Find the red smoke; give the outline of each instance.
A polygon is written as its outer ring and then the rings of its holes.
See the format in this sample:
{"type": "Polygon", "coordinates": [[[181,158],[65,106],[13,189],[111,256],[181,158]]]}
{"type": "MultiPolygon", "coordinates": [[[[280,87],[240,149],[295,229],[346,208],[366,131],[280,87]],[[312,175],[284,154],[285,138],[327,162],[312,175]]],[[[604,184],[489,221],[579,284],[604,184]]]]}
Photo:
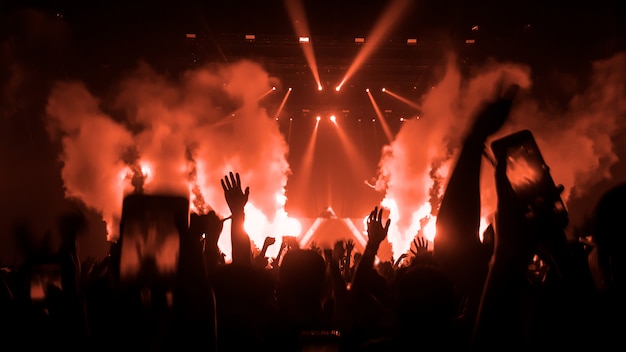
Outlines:
{"type": "Polygon", "coordinates": [[[108,226],[108,240],[116,240],[118,235],[116,219],[120,217],[123,192],[131,192],[129,180],[124,179],[124,173],[130,163],[138,161],[148,163],[150,168],[144,187],[146,193],[175,194],[189,196],[196,182],[208,207],[227,217],[229,211],[224,199],[219,180],[230,171],[240,172],[243,184],[251,188],[250,201],[271,220],[282,205],[275,196],[283,194],[290,167],[286,161],[287,147],[274,120],[269,117],[257,99],[273,86],[272,79],[258,64],[244,61],[225,66],[209,66],[187,72],[180,77],[170,78],[155,72],[148,66],[142,65],[131,75],[121,81],[113,101],[99,101],[79,82],[59,83],[55,85],[48,101],[47,110],[50,133],[63,139],[62,174],[67,196],[80,199],[87,205],[101,213],[108,226]],[[116,111],[120,122],[103,111],[116,111]],[[132,154],[137,160],[128,160],[132,154]]]}
{"type": "MultiPolygon", "coordinates": [[[[421,103],[423,112],[419,120],[411,120],[404,124],[393,142],[384,148],[380,162],[380,179],[385,180],[387,188],[386,199],[394,199],[400,213],[397,217],[398,232],[389,240],[396,243],[395,248],[403,253],[416,233],[408,232],[415,220],[413,216],[430,198],[433,193],[440,194],[445,189],[431,190],[433,179],[431,172],[447,180],[449,170],[454,164],[460,143],[471,120],[472,115],[482,101],[493,97],[501,79],[504,84],[517,83],[523,88],[515,103],[509,121],[493,139],[523,129],[530,129],[534,134],[555,181],[566,188],[562,196],[566,204],[573,197],[584,196],[587,189],[601,181],[611,178],[610,168],[618,161],[612,138],[625,127],[620,119],[626,112],[626,54],[622,53],[605,60],[595,62],[589,85],[584,92],[572,98],[566,111],[542,111],[528,93],[532,88],[531,69],[523,65],[493,62],[487,64],[468,77],[461,76],[452,56],[448,62],[445,75],[435,87],[424,95],[421,103]]],[[[494,211],[496,202],[493,181],[493,168],[485,158],[482,169],[482,213],[485,218],[494,211]]],[[[435,215],[438,204],[433,204],[435,215]]]]}

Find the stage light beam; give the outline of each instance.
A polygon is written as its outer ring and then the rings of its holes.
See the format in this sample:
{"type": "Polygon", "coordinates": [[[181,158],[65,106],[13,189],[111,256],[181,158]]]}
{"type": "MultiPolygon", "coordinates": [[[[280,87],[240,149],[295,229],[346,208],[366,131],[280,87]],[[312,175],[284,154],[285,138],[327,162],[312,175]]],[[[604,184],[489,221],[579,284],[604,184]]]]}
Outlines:
{"type": "Polygon", "coordinates": [[[318,90],[321,90],[321,82],[315,57],[313,45],[310,39],[310,31],[302,0],[285,0],[284,2],[294,30],[299,39],[300,44],[314,79],[318,87],[318,90]]]}
{"type": "Polygon", "coordinates": [[[402,15],[408,13],[408,7],[412,4],[412,0],[395,0],[387,8],[372,30],[371,34],[368,37],[368,41],[364,43],[353,62],[349,67],[344,77],[338,86],[339,89],[349,80],[364,63],[371,54],[378,46],[391,29],[393,25],[399,23],[399,20],[402,15]]]}
{"type": "Polygon", "coordinates": [[[316,142],[318,133],[319,125],[321,118],[319,115],[316,120],[313,132],[310,138],[303,156],[300,168],[304,186],[305,185],[308,185],[310,181],[310,176],[312,173],[313,158],[314,158],[316,142]]]}
{"type": "MultiPolygon", "coordinates": [[[[393,137],[389,127],[383,114],[382,113],[371,92],[367,92],[368,96],[377,116],[381,122],[381,125],[385,134],[389,143],[393,140],[393,137]]],[[[371,120],[375,122],[375,119],[371,120]]]]}
{"type": "Polygon", "coordinates": [[[417,110],[421,110],[421,106],[404,97],[403,97],[398,94],[388,90],[384,90],[382,91],[397,99],[413,108],[417,110]]]}
{"type": "Polygon", "coordinates": [[[282,101],[274,117],[277,119],[282,111],[283,110],[288,98],[289,97],[292,90],[292,88],[289,88],[282,100],[282,101]]]}

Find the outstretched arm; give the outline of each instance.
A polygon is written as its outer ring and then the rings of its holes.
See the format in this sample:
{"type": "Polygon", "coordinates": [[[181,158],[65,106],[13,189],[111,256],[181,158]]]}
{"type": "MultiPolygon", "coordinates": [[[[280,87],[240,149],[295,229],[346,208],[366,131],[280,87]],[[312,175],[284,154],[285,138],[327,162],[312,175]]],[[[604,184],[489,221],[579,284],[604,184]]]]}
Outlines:
{"type": "Polygon", "coordinates": [[[264,243],[262,249],[261,249],[259,254],[254,258],[255,264],[256,265],[262,268],[266,267],[268,263],[268,258],[266,257],[266,253],[269,246],[274,244],[276,240],[272,237],[267,236],[264,241],[264,243]]]}
{"type": "Polygon", "coordinates": [[[480,179],[482,158],[487,138],[499,130],[508,117],[514,97],[519,89],[518,85],[511,85],[502,97],[497,98],[490,102],[486,102],[476,114],[474,123],[465,139],[455,166],[451,174],[442,200],[437,219],[437,234],[435,238],[433,257],[448,276],[468,299],[467,311],[469,319],[473,319],[477,308],[488,267],[489,255],[480,241],[479,234],[481,204],[480,199],[480,179]]]}
{"type": "Polygon", "coordinates": [[[368,241],[364,252],[357,266],[352,283],[351,290],[355,292],[364,292],[368,278],[373,267],[376,255],[381,242],[386,238],[390,224],[390,218],[383,222],[382,215],[383,209],[381,208],[375,207],[371,212],[367,220],[367,225],[368,241]]]}
{"type": "Polygon", "coordinates": [[[221,180],[221,184],[224,191],[225,198],[231,211],[231,233],[232,255],[232,262],[245,265],[251,265],[252,261],[251,243],[249,237],[244,228],[245,215],[244,208],[248,200],[249,194],[249,186],[243,192],[239,173],[234,174],[231,172],[221,180]]]}

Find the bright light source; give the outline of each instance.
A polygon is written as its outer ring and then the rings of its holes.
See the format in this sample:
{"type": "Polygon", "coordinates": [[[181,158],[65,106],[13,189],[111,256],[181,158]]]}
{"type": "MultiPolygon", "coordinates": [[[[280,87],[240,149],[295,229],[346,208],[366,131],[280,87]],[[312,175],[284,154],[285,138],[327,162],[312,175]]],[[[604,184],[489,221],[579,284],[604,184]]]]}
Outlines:
{"type": "Polygon", "coordinates": [[[415,38],[411,38],[407,39],[407,44],[410,45],[416,45],[417,43],[417,39],[415,38]]]}
{"type": "Polygon", "coordinates": [[[318,115],[316,118],[317,121],[320,121],[321,120],[321,116],[318,115]]]}
{"type": "Polygon", "coordinates": [[[473,39],[466,39],[465,42],[467,44],[474,44],[475,42],[475,40],[473,39]]]}
{"type": "Polygon", "coordinates": [[[196,34],[194,33],[187,33],[186,36],[187,39],[196,39],[196,34]]]}
{"type": "Polygon", "coordinates": [[[308,43],[310,42],[310,38],[307,36],[303,36],[299,37],[299,42],[302,43],[308,43]]]}
{"type": "Polygon", "coordinates": [[[341,86],[336,86],[335,89],[336,91],[340,91],[341,90],[341,86]]]}
{"type": "Polygon", "coordinates": [[[374,118],[373,117],[372,122],[375,122],[377,120],[374,118]]]}
{"type": "Polygon", "coordinates": [[[368,92],[370,91],[368,87],[365,91],[368,92]]]}
{"type": "Polygon", "coordinates": [[[254,41],[255,39],[255,35],[253,34],[246,34],[245,37],[246,40],[250,41],[254,41]]]}
{"type": "Polygon", "coordinates": [[[480,26],[476,25],[472,27],[472,31],[478,31],[479,27],[480,26]]]}
{"type": "Polygon", "coordinates": [[[384,88],[382,88],[382,92],[385,92],[387,90],[384,88]]]}
{"type": "Polygon", "coordinates": [[[276,89],[275,85],[274,87],[273,85],[272,90],[275,91],[276,89]]]}
{"type": "Polygon", "coordinates": [[[324,88],[320,85],[318,85],[318,91],[322,91],[323,89],[324,88]]]}
{"type": "Polygon", "coordinates": [[[330,117],[330,121],[334,123],[335,121],[336,123],[336,117],[335,115],[331,115],[330,117]]]}
{"type": "Polygon", "coordinates": [[[366,38],[360,37],[356,37],[355,39],[355,43],[364,43],[365,39],[366,38]]]}
{"type": "Polygon", "coordinates": [[[290,91],[292,91],[292,88],[290,87],[287,89],[290,91]]]}

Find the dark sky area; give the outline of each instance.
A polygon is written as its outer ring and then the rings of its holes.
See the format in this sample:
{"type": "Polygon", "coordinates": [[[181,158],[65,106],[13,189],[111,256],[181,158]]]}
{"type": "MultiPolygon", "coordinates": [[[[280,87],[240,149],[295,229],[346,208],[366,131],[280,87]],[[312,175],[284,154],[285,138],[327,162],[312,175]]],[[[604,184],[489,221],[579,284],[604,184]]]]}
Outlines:
{"type": "MultiPolygon", "coordinates": [[[[265,63],[272,76],[292,79],[292,66],[305,61],[287,46],[249,48],[225,39],[255,32],[257,37],[280,38],[295,36],[283,1],[191,1],[3,1],[0,5],[0,209],[0,264],[11,264],[19,255],[19,248],[44,248],[47,230],[54,232],[54,221],[60,212],[74,209],[85,211],[81,201],[65,199],[60,158],[62,146],[45,121],[47,103],[56,81],[82,81],[92,94],[104,100],[116,98],[116,83],[136,69],[141,60],[158,72],[174,75],[212,60],[226,65],[249,54],[265,63]],[[33,231],[19,233],[16,239],[14,226],[20,219],[29,223],[33,231]],[[184,35],[195,33],[200,44],[191,45],[184,35]]],[[[413,37],[437,44],[420,52],[423,64],[410,64],[404,69],[425,72],[429,78],[422,82],[426,86],[434,82],[443,64],[435,62],[448,50],[456,50],[466,72],[490,60],[499,60],[527,64],[532,68],[533,89],[530,93],[539,106],[555,111],[566,109],[572,97],[587,90],[594,61],[605,59],[626,50],[626,5],[620,0],[579,1],[535,0],[492,1],[416,0],[394,23],[384,42],[394,44],[413,37]],[[469,48],[464,41],[471,38],[477,41],[469,48]]],[[[346,64],[335,59],[351,56],[339,42],[348,38],[368,35],[390,1],[368,1],[318,0],[302,2],[312,37],[326,38],[327,48],[320,60],[329,71],[342,69],[346,64]]],[[[611,185],[626,179],[626,166],[617,160],[608,171],[609,176],[589,186],[580,199],[573,199],[570,206],[577,219],[582,218],[601,192],[611,185]]],[[[339,211],[349,217],[366,213],[380,196],[365,188],[348,189],[352,181],[331,174],[327,180],[337,179],[336,191],[345,192],[344,198],[365,204],[357,207],[338,202],[339,211]]],[[[108,250],[101,217],[96,210],[86,211],[92,230],[80,243],[85,254],[100,257],[108,250]]],[[[328,185],[302,186],[302,178],[289,181],[312,193],[289,191],[295,202],[310,202],[312,210],[302,211],[300,215],[309,217],[325,204],[313,196],[329,189],[328,185]]],[[[395,51],[388,49],[372,66],[377,75],[402,76],[387,65],[395,51]]],[[[626,159],[625,129],[615,129],[610,138],[618,157],[626,159]]],[[[385,141],[370,142],[371,150],[362,150],[371,157],[365,175],[375,176],[379,150],[385,141]]],[[[307,138],[289,135],[295,140],[289,161],[295,169],[307,138]]],[[[343,163],[342,159],[327,159],[325,169],[343,163]]],[[[306,72],[306,78],[292,81],[306,86],[310,75],[306,72]]],[[[119,111],[110,110],[113,119],[123,120],[119,111]]],[[[354,86],[366,81],[367,77],[356,77],[354,86]]],[[[626,119],[625,111],[617,109],[618,119],[626,119]]],[[[49,245],[54,246],[57,240],[53,235],[49,245]]],[[[281,124],[280,133],[287,133],[286,127],[281,124]]],[[[626,89],[622,81],[622,98],[626,89]]]]}

